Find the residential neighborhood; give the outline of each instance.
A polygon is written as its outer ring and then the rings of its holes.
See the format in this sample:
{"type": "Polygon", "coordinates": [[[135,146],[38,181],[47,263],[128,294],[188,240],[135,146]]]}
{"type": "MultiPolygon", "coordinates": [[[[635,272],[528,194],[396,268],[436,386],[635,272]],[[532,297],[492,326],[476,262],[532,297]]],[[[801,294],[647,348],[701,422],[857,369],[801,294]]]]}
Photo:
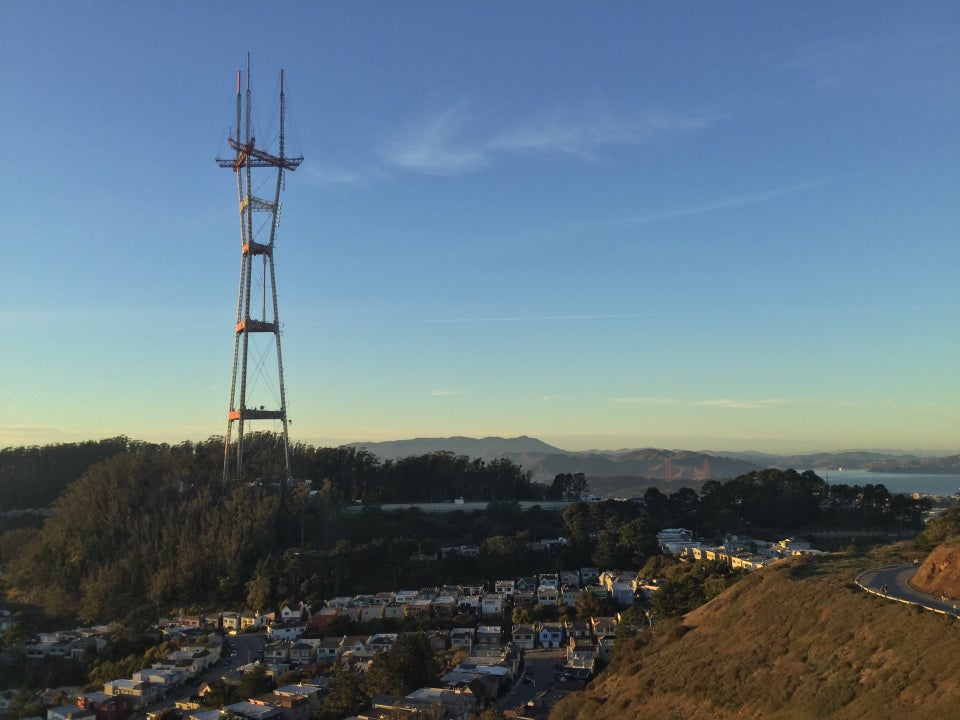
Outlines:
{"type": "MultiPolygon", "coordinates": [[[[245,720],[307,720],[329,691],[332,669],[339,666],[363,675],[380,652],[390,652],[403,632],[343,633],[338,629],[414,622],[433,652],[453,659],[433,684],[401,697],[372,697],[369,710],[353,716],[359,720],[380,718],[388,708],[410,718],[424,717],[429,707],[444,720],[464,720],[488,707],[498,707],[510,716],[511,693],[535,681],[525,669],[537,652],[556,657],[550,683],[552,701],[582,687],[613,655],[622,613],[640,598],[648,598],[662,587],[660,579],[640,577],[637,571],[582,569],[500,579],[493,582],[380,591],[374,594],[334,597],[316,607],[306,602],[289,602],[274,610],[217,611],[165,619],[160,625],[163,639],[176,649],[128,677],[113,678],[97,690],[73,693],[71,703],[49,706],[45,720],[123,720],[137,712],[153,718],[173,707],[183,720],[219,720],[227,715],[245,720]],[[247,672],[261,672],[274,690],[216,708],[204,702],[217,682],[235,683],[247,672]],[[586,594],[613,610],[610,614],[579,617],[576,608],[586,594]],[[238,657],[237,640],[243,639],[248,657],[238,657]],[[285,682],[296,673],[297,683],[285,682]]],[[[812,552],[808,543],[787,539],[773,544],[729,535],[722,546],[706,546],[694,540],[692,531],[681,528],[661,530],[656,539],[664,552],[689,560],[714,560],[749,572],[790,554],[812,552]]],[[[110,627],[99,626],[40,635],[23,649],[26,658],[79,657],[84,653],[104,651],[110,627]]],[[[535,718],[548,711],[547,694],[541,692],[523,703],[535,718]]],[[[0,695],[0,713],[11,706],[12,690],[0,695]]],[[[453,548],[452,552],[469,552],[470,548],[453,548]]]]}

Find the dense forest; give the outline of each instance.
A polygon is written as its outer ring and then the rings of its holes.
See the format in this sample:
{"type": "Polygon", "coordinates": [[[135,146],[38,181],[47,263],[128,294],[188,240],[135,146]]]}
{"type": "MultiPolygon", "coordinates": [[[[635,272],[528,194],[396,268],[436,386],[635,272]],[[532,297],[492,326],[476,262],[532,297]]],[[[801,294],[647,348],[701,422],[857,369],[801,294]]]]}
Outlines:
{"type": "MultiPolygon", "coordinates": [[[[921,528],[925,501],[890,494],[882,485],[858,487],[830,485],[811,472],[763,470],[725,482],[709,481],[699,493],[685,488],[668,495],[652,488],[640,502],[572,503],[563,513],[538,507],[522,513],[517,500],[545,497],[586,486],[583,477],[559,475],[550,487],[533,483],[520,467],[507,460],[487,462],[442,452],[383,463],[365,451],[349,448],[294,447],[294,483],[280,481],[276,435],[258,434],[248,439],[244,481],[222,484],[222,439],[168,446],[117,440],[74,446],[76,462],[89,465],[53,501],[55,512],[39,527],[19,527],[0,535],[0,557],[9,599],[39,604],[51,616],[76,616],[85,621],[152,617],[171,608],[249,607],[263,610],[290,599],[318,601],[341,594],[493,579],[591,565],[606,569],[640,569],[658,550],[654,533],[664,527],[685,526],[710,539],[731,531],[772,538],[824,529],[860,529],[910,533],[921,528]],[[488,501],[487,510],[428,514],[416,508],[386,513],[378,505],[391,501],[442,501],[458,497],[488,501]],[[530,551],[530,541],[564,536],[569,542],[552,551],[530,551]],[[478,557],[439,553],[444,544],[479,546],[478,557]],[[341,508],[362,501],[362,512],[348,515],[341,508]],[[111,457],[89,464],[92,458],[112,452],[111,457]]],[[[68,446],[52,446],[49,459],[42,448],[4,451],[3,491],[20,484],[15,458],[23,458],[33,478],[70,478],[68,446]]],[[[16,487],[6,498],[27,496],[16,487]]]]}

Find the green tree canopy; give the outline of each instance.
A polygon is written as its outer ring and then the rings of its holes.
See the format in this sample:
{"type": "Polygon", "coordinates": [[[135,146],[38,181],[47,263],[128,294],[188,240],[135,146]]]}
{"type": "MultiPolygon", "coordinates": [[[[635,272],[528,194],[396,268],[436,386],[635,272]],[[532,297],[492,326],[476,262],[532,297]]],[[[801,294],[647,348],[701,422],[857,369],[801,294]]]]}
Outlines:
{"type": "Polygon", "coordinates": [[[365,698],[360,673],[343,664],[337,664],[334,669],[328,690],[328,694],[324,697],[320,713],[320,717],[324,720],[328,718],[342,718],[356,713],[362,705],[365,698]]]}
{"type": "Polygon", "coordinates": [[[435,680],[440,668],[426,635],[422,633],[408,633],[399,635],[391,651],[380,651],[376,654],[367,671],[364,686],[365,692],[370,696],[381,694],[403,696],[435,680]]]}
{"type": "Polygon", "coordinates": [[[918,549],[928,551],[940,544],[950,540],[960,538],[960,508],[950,508],[928,521],[925,531],[916,538],[915,543],[918,549]]]}

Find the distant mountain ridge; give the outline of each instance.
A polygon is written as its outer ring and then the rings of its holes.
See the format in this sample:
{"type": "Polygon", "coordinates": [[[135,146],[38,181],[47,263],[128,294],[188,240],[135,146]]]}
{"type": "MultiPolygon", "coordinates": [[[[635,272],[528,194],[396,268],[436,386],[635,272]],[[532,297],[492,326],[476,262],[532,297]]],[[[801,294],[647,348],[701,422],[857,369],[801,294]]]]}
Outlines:
{"type": "MultiPolygon", "coordinates": [[[[479,439],[458,436],[446,438],[418,438],[407,440],[350,443],[352,447],[363,448],[384,460],[392,460],[441,451],[487,460],[506,458],[532,472],[534,481],[549,484],[557,474],[583,472],[591,481],[591,489],[598,492],[626,491],[627,497],[638,479],[697,486],[708,479],[726,479],[769,467],[805,469],[833,467],[895,472],[960,472],[960,456],[929,458],[916,455],[895,455],[872,451],[851,450],[838,453],[821,453],[781,455],[751,451],[697,451],[648,448],[640,449],[567,451],[527,436],[508,438],[492,436],[479,439]]],[[[642,490],[652,483],[640,483],[642,490]]]]}
{"type": "Polygon", "coordinates": [[[406,440],[350,443],[350,446],[365,449],[383,459],[397,459],[441,451],[449,451],[459,455],[489,459],[499,458],[509,454],[538,453],[567,453],[565,451],[536,439],[525,436],[506,438],[491,436],[478,439],[464,436],[454,436],[443,438],[417,438],[406,440]]]}

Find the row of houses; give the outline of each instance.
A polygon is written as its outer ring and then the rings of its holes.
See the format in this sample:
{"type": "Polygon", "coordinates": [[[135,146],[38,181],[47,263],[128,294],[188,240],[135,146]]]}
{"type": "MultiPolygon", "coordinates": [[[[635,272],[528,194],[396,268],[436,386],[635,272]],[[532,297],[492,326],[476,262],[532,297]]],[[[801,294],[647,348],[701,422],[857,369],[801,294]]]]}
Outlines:
{"type": "Polygon", "coordinates": [[[617,572],[609,571],[600,574],[598,581],[585,587],[575,586],[556,587],[548,585],[539,586],[535,591],[519,589],[513,586],[497,588],[501,591],[472,594],[468,591],[464,593],[455,588],[430,589],[380,593],[374,596],[367,595],[335,598],[305,620],[268,624],[266,630],[268,637],[273,640],[285,639],[294,640],[306,634],[322,633],[330,627],[337,618],[345,618],[358,623],[387,619],[453,617],[459,615],[483,617],[501,617],[507,609],[532,609],[536,607],[574,607],[583,592],[590,592],[600,599],[613,598],[619,605],[632,606],[638,593],[648,594],[660,588],[656,582],[643,579],[635,572],[617,572]]]}
{"type": "Polygon", "coordinates": [[[706,545],[694,540],[692,531],[680,527],[662,530],[657,536],[662,549],[666,552],[699,561],[714,561],[728,564],[733,568],[748,571],[757,570],[775,561],[794,555],[820,553],[812,548],[809,542],[791,538],[786,538],[776,542],[765,541],[734,535],[726,535],[721,545],[706,545]]]}
{"type": "MultiPolygon", "coordinates": [[[[518,624],[506,629],[501,625],[485,625],[428,631],[426,635],[435,653],[455,648],[471,654],[476,649],[500,649],[508,646],[519,652],[537,649],[567,649],[573,651],[567,662],[576,659],[576,665],[583,667],[584,657],[608,659],[612,655],[618,618],[614,617],[595,617],[584,621],[579,620],[553,624],[518,624]]],[[[304,638],[271,642],[264,646],[264,663],[282,673],[292,667],[302,667],[314,663],[325,664],[346,663],[358,668],[370,662],[378,651],[390,651],[398,638],[398,633],[381,633],[373,635],[346,635],[321,639],[304,638]]]]}
{"type": "MultiPolygon", "coordinates": [[[[25,645],[22,652],[26,660],[42,660],[46,658],[56,658],[79,659],[86,653],[101,653],[107,645],[108,628],[104,626],[40,633],[33,641],[25,645]]],[[[11,618],[10,625],[14,624],[11,618]]]]}
{"type": "MultiPolygon", "coordinates": [[[[202,709],[199,704],[191,700],[178,700],[173,704],[182,714],[183,720],[226,720],[239,717],[245,720],[309,720],[319,703],[322,692],[321,686],[300,684],[279,687],[270,693],[214,710],[202,709]]],[[[129,716],[135,707],[128,697],[115,697],[102,692],[79,694],[76,704],[48,708],[46,720],[117,720],[129,716]]]]}
{"type": "Polygon", "coordinates": [[[483,583],[429,587],[332,598],[316,611],[307,603],[289,603],[276,612],[245,611],[235,612],[224,611],[183,617],[169,623],[168,632],[175,632],[179,626],[191,628],[210,627],[228,633],[265,631],[270,641],[297,640],[305,636],[323,635],[338,617],[360,623],[386,619],[449,617],[460,615],[483,617],[498,617],[511,608],[530,609],[537,607],[573,607],[581,593],[586,590],[601,598],[613,597],[620,605],[632,605],[635,597],[646,585],[633,573],[600,572],[597,568],[585,567],[578,570],[499,580],[490,585],[483,583]]]}
{"type": "MultiPolygon", "coordinates": [[[[386,607],[392,603],[403,605],[419,602],[439,600],[438,605],[442,606],[460,598],[482,598],[494,595],[514,599],[517,594],[531,593],[530,597],[538,601],[543,594],[551,590],[559,592],[563,588],[578,590],[597,582],[601,575],[597,568],[585,567],[577,571],[564,571],[495,581],[490,587],[485,583],[468,584],[377,593],[378,594],[334,598],[326,602],[325,606],[344,610],[357,605],[386,607]]],[[[197,626],[205,624],[230,632],[266,628],[273,624],[281,624],[299,620],[307,620],[314,614],[310,605],[304,603],[284,605],[278,613],[249,611],[213,613],[201,616],[191,616],[180,619],[183,624],[197,626]]],[[[476,610],[482,610],[480,601],[469,606],[476,610]]],[[[470,546],[461,546],[456,551],[463,552],[470,546]]]]}
{"type": "Polygon", "coordinates": [[[164,624],[171,628],[183,627],[188,628],[210,627],[230,634],[239,632],[256,631],[267,628],[271,625],[288,623],[306,619],[310,614],[310,605],[303,603],[287,604],[281,607],[280,612],[266,612],[246,610],[238,612],[230,611],[220,611],[197,615],[180,616],[176,621],[168,621],[164,624]]]}
{"type": "Polygon", "coordinates": [[[106,696],[128,698],[133,706],[139,709],[169,697],[184,685],[199,678],[220,661],[223,638],[218,633],[207,636],[195,637],[155,662],[152,667],[146,668],[133,673],[131,677],[114,679],[104,684],[103,692],[106,696]]]}
{"type": "Polygon", "coordinates": [[[135,705],[131,698],[123,696],[113,696],[103,692],[97,691],[78,694],[74,704],[59,705],[47,709],[46,720],[122,720],[130,716],[134,710],[135,705]]]}
{"type": "Polygon", "coordinates": [[[329,599],[323,607],[314,612],[307,606],[303,619],[271,621],[266,624],[267,636],[273,640],[294,640],[306,634],[321,634],[341,617],[360,623],[385,619],[448,617],[467,615],[483,617],[499,617],[509,608],[530,609],[537,607],[573,607],[583,591],[591,592],[600,599],[612,598],[620,605],[631,606],[639,593],[648,594],[659,589],[656,581],[644,580],[635,572],[606,571],[601,573],[595,568],[584,568],[580,572],[554,573],[531,577],[496,581],[490,590],[482,584],[450,586],[412,590],[386,591],[371,595],[344,596],[329,599]]]}

